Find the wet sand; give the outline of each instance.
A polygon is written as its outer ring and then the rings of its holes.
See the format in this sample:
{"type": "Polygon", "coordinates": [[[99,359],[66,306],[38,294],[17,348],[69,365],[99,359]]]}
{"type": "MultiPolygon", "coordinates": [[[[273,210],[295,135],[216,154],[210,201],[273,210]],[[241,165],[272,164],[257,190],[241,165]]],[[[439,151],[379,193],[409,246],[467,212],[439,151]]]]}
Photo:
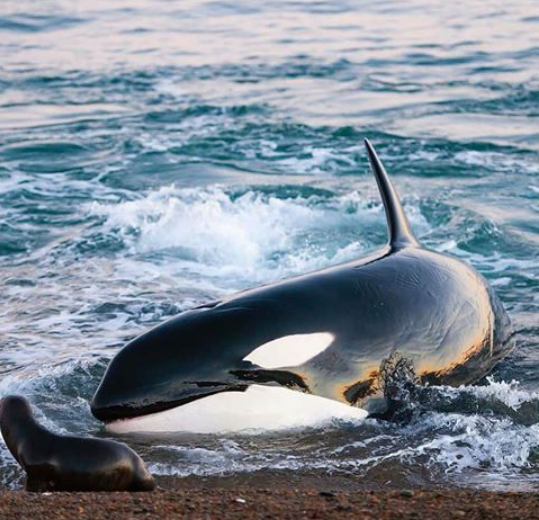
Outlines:
{"type": "Polygon", "coordinates": [[[221,481],[225,485],[219,486],[219,479],[175,479],[174,489],[170,489],[172,481],[163,482],[169,489],[161,487],[151,493],[66,493],[40,494],[21,491],[0,491],[0,519],[38,518],[57,519],[86,518],[96,520],[115,518],[159,519],[168,518],[321,518],[366,518],[387,519],[391,518],[482,519],[506,519],[539,518],[539,493],[499,493],[461,490],[342,490],[322,489],[314,483],[305,482],[299,487],[285,480],[262,487],[249,486],[244,483],[233,487],[227,478],[221,481]]]}

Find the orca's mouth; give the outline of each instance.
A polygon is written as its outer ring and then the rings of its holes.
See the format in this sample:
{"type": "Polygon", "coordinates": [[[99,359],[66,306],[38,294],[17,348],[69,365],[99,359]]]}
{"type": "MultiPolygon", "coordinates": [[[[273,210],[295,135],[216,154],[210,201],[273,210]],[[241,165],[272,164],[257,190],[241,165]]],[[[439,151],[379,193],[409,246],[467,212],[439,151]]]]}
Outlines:
{"type": "Polygon", "coordinates": [[[135,418],[169,410],[212,395],[227,391],[245,391],[248,385],[238,385],[233,387],[228,385],[218,388],[205,388],[205,391],[201,391],[196,394],[192,394],[181,398],[164,401],[157,401],[152,403],[139,405],[137,404],[132,404],[105,406],[98,405],[95,397],[91,405],[91,412],[97,419],[105,423],[108,423],[120,420],[135,418]]]}

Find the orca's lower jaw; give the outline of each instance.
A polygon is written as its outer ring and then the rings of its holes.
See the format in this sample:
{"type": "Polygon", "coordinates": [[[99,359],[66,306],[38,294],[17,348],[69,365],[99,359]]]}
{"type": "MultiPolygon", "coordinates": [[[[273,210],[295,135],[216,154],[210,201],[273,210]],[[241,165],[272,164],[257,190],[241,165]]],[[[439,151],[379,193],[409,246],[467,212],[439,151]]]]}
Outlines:
{"type": "Polygon", "coordinates": [[[181,402],[158,402],[143,406],[129,405],[120,406],[122,405],[103,407],[95,406],[92,402],[91,409],[92,414],[99,420],[105,423],[107,423],[119,420],[133,418],[163,411],[173,408],[182,404],[181,402]]]}
{"type": "Polygon", "coordinates": [[[156,400],[153,402],[147,402],[150,400],[144,400],[144,402],[139,404],[134,402],[122,404],[104,405],[99,404],[103,397],[96,395],[91,404],[91,412],[97,419],[105,423],[134,418],[169,410],[212,395],[226,391],[244,391],[248,385],[240,385],[233,387],[223,385],[219,387],[208,387],[203,390],[196,393],[190,392],[189,395],[169,400],[156,400]]]}

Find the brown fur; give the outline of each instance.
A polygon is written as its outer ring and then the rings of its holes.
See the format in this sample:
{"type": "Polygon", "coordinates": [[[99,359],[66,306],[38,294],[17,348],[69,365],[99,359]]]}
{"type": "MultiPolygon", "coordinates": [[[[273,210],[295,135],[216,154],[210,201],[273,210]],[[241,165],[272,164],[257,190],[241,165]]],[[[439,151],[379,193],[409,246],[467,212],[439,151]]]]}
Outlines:
{"type": "Polygon", "coordinates": [[[27,491],[148,491],[154,489],[155,483],[140,457],[125,444],[110,440],[57,435],[47,430],[36,422],[27,399],[17,396],[7,396],[0,401],[0,430],[7,446],[11,453],[27,474],[26,487],[27,491]]]}

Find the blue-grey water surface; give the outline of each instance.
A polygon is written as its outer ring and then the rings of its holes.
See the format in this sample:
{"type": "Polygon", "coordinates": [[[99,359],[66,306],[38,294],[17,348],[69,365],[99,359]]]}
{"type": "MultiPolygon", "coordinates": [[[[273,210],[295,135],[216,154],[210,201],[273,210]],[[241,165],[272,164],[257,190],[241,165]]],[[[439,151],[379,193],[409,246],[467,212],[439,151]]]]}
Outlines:
{"type": "MultiPolygon", "coordinates": [[[[385,243],[384,216],[361,142],[367,136],[376,145],[400,191],[415,232],[428,247],[464,258],[486,276],[500,296],[514,321],[518,348],[479,388],[441,389],[435,404],[405,426],[374,421],[255,436],[182,436],[157,443],[147,438],[134,441],[156,475],[216,475],[258,471],[299,471],[350,476],[375,487],[393,481],[406,485],[458,485],[502,489],[539,490],[539,6],[534,0],[453,2],[426,0],[238,1],[63,0],[3,0],[0,11],[0,394],[19,393],[29,396],[43,422],[57,431],[103,436],[101,425],[90,415],[88,403],[109,360],[128,339],[186,308],[249,287],[358,257],[385,243]]],[[[4,486],[19,487],[23,475],[3,445],[0,450],[0,480],[4,486]]]]}

